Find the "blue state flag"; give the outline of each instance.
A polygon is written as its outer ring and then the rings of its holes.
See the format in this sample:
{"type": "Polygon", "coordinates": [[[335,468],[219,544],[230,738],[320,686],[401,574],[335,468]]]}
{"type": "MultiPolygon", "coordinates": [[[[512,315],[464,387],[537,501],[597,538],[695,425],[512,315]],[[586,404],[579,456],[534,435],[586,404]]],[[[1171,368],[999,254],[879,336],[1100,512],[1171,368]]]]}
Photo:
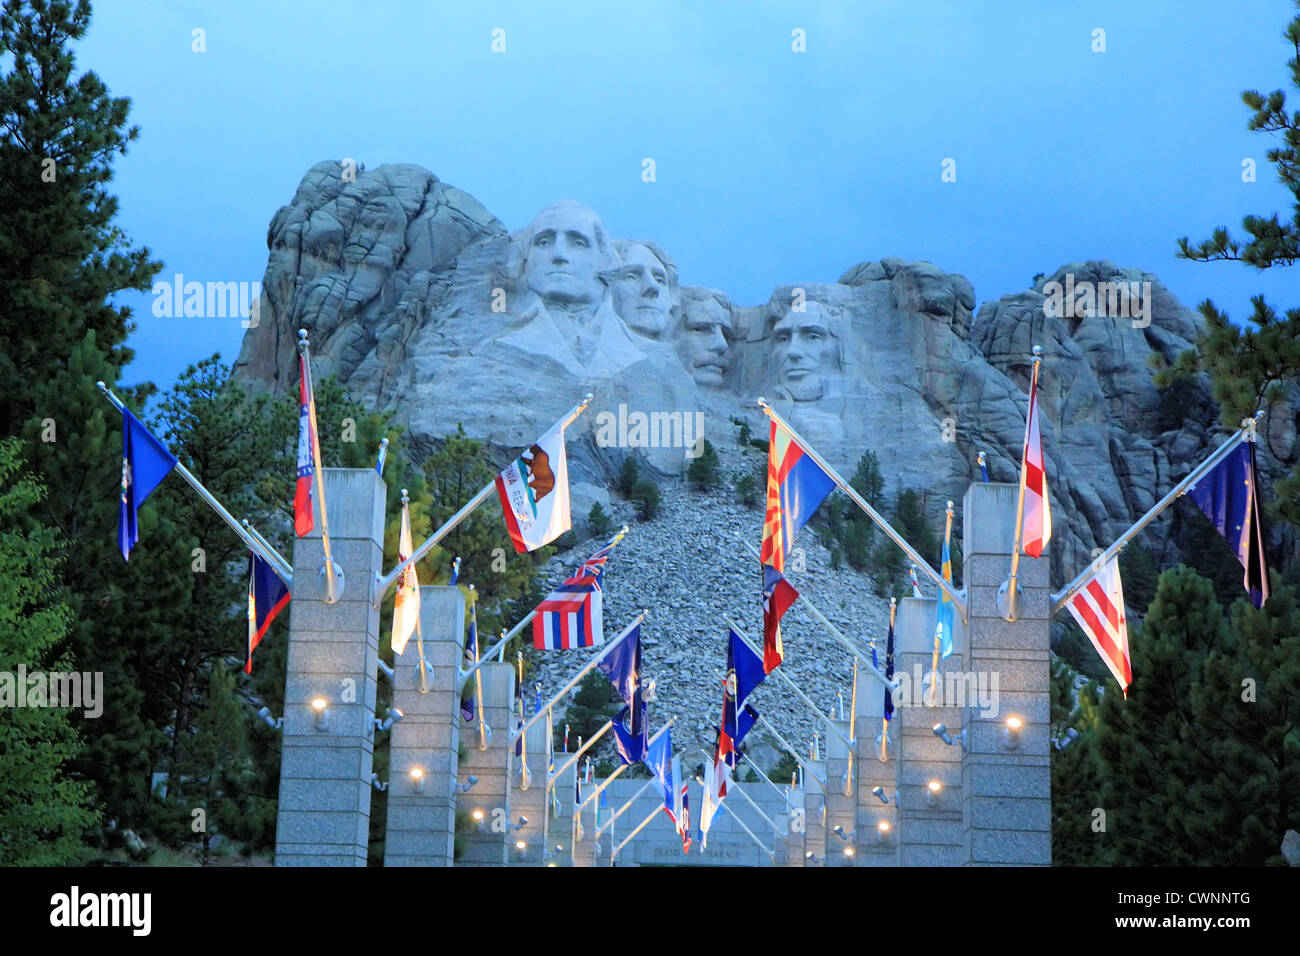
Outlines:
{"type": "MultiPolygon", "coordinates": [[[[946,658],[951,655],[953,647],[953,633],[954,605],[946,591],[940,588],[940,599],[937,611],[937,623],[942,628],[940,641],[942,658],[946,658]]],[[[944,580],[951,585],[953,581],[952,564],[948,537],[946,536],[942,546],[941,561],[941,573],[944,580]]]]}
{"type": "Polygon", "coordinates": [[[123,458],[118,537],[119,548],[125,560],[129,560],[130,549],[139,541],[138,510],[145,500],[177,463],[177,459],[127,408],[123,406],[123,458]]]}
{"type": "MultiPolygon", "coordinates": [[[[894,675],[894,662],[895,638],[893,622],[891,621],[887,636],[885,674],[886,680],[892,682],[894,675]]],[[[886,720],[891,720],[894,712],[894,704],[891,691],[885,688],[884,694],[883,715],[886,720]]]]}
{"type": "Polygon", "coordinates": [[[664,805],[671,815],[675,807],[675,789],[672,767],[672,753],[670,728],[665,728],[655,740],[648,745],[644,762],[659,783],[664,797],[664,805]]]}
{"type": "Polygon", "coordinates": [[[727,691],[734,698],[737,705],[742,705],[751,692],[762,682],[767,673],[763,661],[732,627],[729,634],[727,665],[727,691]]]}
{"type": "Polygon", "coordinates": [[[636,624],[620,641],[615,643],[602,660],[596,665],[608,678],[620,696],[630,707],[633,703],[633,697],[640,687],[641,671],[641,654],[640,625],[636,624]]]}
{"type": "Polygon", "coordinates": [[[1227,541],[1245,571],[1243,583],[1255,608],[1261,608],[1269,595],[1269,574],[1264,547],[1264,533],[1260,513],[1254,443],[1247,441],[1240,444],[1186,493],[1207,516],[1215,528],[1227,541]]]}
{"type": "Polygon", "coordinates": [[[638,692],[636,696],[636,709],[626,706],[613,718],[613,729],[615,736],[615,746],[624,763],[634,764],[645,760],[647,751],[646,706],[638,692]]]}

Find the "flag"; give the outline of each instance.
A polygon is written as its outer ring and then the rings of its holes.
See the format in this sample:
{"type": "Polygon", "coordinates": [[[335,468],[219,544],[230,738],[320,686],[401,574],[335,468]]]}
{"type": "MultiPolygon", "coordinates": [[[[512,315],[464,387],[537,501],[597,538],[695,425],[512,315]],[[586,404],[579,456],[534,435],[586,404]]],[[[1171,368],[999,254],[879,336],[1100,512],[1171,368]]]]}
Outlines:
{"type": "Polygon", "coordinates": [[[721,808],[721,803],[726,794],[726,786],[727,766],[721,760],[715,759],[714,763],[706,763],[704,770],[704,783],[701,810],[700,830],[702,846],[707,847],[707,837],[714,817],[721,808]]]}
{"type": "Polygon", "coordinates": [[[783,645],[780,628],[780,620],[783,615],[799,596],[799,592],[774,568],[768,565],[763,565],[764,588],[763,593],[763,618],[764,622],[763,667],[765,673],[771,672],[783,662],[783,645]]]}
{"type": "Polygon", "coordinates": [[[177,463],[177,458],[123,405],[123,457],[118,536],[119,548],[125,560],[129,560],[130,549],[139,541],[138,510],[145,500],[177,463]]]}
{"type": "MultiPolygon", "coordinates": [[[[518,721],[516,727],[516,734],[522,729],[525,721],[524,716],[524,698],[522,652],[517,655],[518,665],[516,679],[516,700],[515,709],[518,715],[518,721]]],[[[524,735],[519,732],[515,747],[515,756],[523,756],[524,735]]]]}
{"type": "Polygon", "coordinates": [[[535,696],[534,715],[540,713],[542,706],[541,691],[540,684],[535,684],[535,696]]]}
{"type": "MultiPolygon", "coordinates": [[[[416,570],[414,562],[404,568],[397,582],[391,634],[391,644],[394,655],[401,655],[411,635],[416,631],[420,613],[420,592],[416,570]]],[[[410,557],[414,550],[413,545],[408,502],[403,502],[397,557],[399,563],[410,557]]]]}
{"type": "Polygon", "coordinates": [[[455,586],[458,582],[459,572],[461,561],[460,557],[458,555],[452,562],[451,569],[448,582],[448,586],[455,586]]]}
{"type": "Polygon", "coordinates": [[[569,751],[569,740],[570,726],[567,722],[564,729],[563,746],[563,750],[566,755],[569,751]]]}
{"type": "Polygon", "coordinates": [[[765,518],[760,558],[761,562],[782,572],[796,534],[807,522],[834,486],[834,482],[791,436],[773,420],[770,431],[765,518]]]}
{"type": "Polygon", "coordinates": [[[1034,377],[1031,385],[1021,477],[1021,482],[1024,495],[1024,509],[1022,529],[1023,553],[1038,558],[1050,540],[1052,532],[1050,509],[1041,439],[1037,383],[1037,367],[1035,367],[1034,377]]]}
{"type": "MultiPolygon", "coordinates": [[[[946,590],[941,588],[939,605],[937,611],[937,623],[942,629],[940,641],[941,655],[945,658],[951,655],[953,646],[953,623],[954,606],[946,590]]],[[[953,581],[953,576],[949,542],[951,530],[951,517],[948,518],[941,555],[941,574],[944,580],[951,585],[953,581]]]]}
{"type": "Polygon", "coordinates": [[[557,426],[548,432],[500,473],[496,483],[508,531],[518,553],[526,553],[540,548],[571,528],[568,474],[563,426],[557,426]]]}
{"type": "Polygon", "coordinates": [[[1127,688],[1131,682],[1131,663],[1129,653],[1125,607],[1117,555],[1113,557],[1070,598],[1067,605],[1072,615],[1083,629],[1126,696],[1127,688]]]}
{"type": "Polygon", "coordinates": [[[289,590],[269,563],[255,552],[250,550],[249,561],[248,608],[248,627],[244,673],[251,674],[253,652],[265,635],[275,617],[290,601],[289,590]]]}
{"type": "Polygon", "coordinates": [[[981,474],[981,478],[984,483],[988,483],[990,480],[986,462],[986,457],[985,453],[981,451],[978,455],[978,462],[981,474]]]}
{"type": "Polygon", "coordinates": [[[558,586],[537,607],[532,623],[534,648],[541,650],[567,649],[596,646],[603,643],[602,594],[599,575],[571,577],[558,586]]]}
{"type": "MultiPolygon", "coordinates": [[[[469,627],[465,647],[464,658],[467,664],[477,663],[478,653],[478,640],[476,620],[476,600],[471,602],[469,627]]],[[[475,711],[472,694],[467,694],[460,703],[462,717],[465,722],[473,722],[475,711]]],[[[467,680],[466,687],[470,686],[467,680]]]]}
{"type": "Polygon", "coordinates": [[[918,579],[915,565],[911,565],[909,572],[910,581],[912,589],[912,597],[919,599],[924,597],[920,587],[918,579]]]}
{"type": "Polygon", "coordinates": [[[747,733],[757,722],[759,714],[750,704],[744,704],[737,715],[733,702],[728,702],[724,706],[724,728],[719,737],[719,748],[724,762],[730,767],[737,766],[740,754],[739,747],[747,733]]]}
{"type": "Polygon", "coordinates": [[[1207,516],[1215,528],[1227,541],[1245,571],[1243,583],[1255,608],[1261,608],[1268,598],[1270,590],[1269,573],[1264,547],[1265,538],[1259,502],[1255,448],[1254,442],[1246,441],[1241,443],[1192,487],[1186,493],[1207,516]]]}
{"type": "Polygon", "coordinates": [[[313,528],[313,514],[312,495],[314,475],[314,436],[311,424],[314,408],[314,399],[309,383],[309,372],[305,354],[300,354],[300,408],[295,499],[295,532],[298,537],[306,536],[313,528]]]}
{"type": "Polygon", "coordinates": [[[614,686],[620,697],[631,707],[634,697],[640,689],[641,667],[641,654],[640,623],[631,628],[627,633],[606,655],[596,666],[605,674],[614,686]]]}
{"type": "Polygon", "coordinates": [[[675,822],[674,811],[675,798],[674,793],[674,761],[671,744],[671,728],[665,728],[657,738],[649,743],[645,753],[645,764],[659,784],[664,800],[664,809],[675,822]]]}
{"type": "MultiPolygon", "coordinates": [[[[891,620],[887,637],[885,672],[886,680],[892,682],[894,675],[894,655],[895,641],[893,621],[891,620]]],[[[894,708],[893,700],[891,691],[886,687],[884,694],[883,716],[887,720],[892,719],[894,708]]]]}
{"type": "Polygon", "coordinates": [[[624,706],[613,719],[613,729],[615,736],[615,747],[624,763],[633,764],[645,761],[648,747],[647,708],[639,690],[635,698],[634,706],[624,706]]]}
{"type": "Polygon", "coordinates": [[[556,773],[554,756],[552,714],[548,709],[546,727],[547,745],[546,743],[547,757],[546,771],[547,775],[547,788],[550,792],[552,813],[558,817],[561,811],[558,791],[554,784],[556,773]]]}
{"type": "Polygon", "coordinates": [[[764,679],[766,675],[762,661],[733,628],[729,632],[725,685],[727,695],[733,699],[737,705],[743,704],[746,698],[764,679]]]}
{"type": "Polygon", "coordinates": [[[678,771],[678,778],[681,782],[680,789],[680,810],[676,817],[677,829],[682,841],[684,854],[689,854],[691,845],[691,830],[688,787],[687,781],[681,777],[678,771]]]}
{"type": "Polygon", "coordinates": [[[375,469],[377,474],[382,475],[386,460],[389,443],[388,439],[384,438],[381,443],[377,456],[375,469]]]}

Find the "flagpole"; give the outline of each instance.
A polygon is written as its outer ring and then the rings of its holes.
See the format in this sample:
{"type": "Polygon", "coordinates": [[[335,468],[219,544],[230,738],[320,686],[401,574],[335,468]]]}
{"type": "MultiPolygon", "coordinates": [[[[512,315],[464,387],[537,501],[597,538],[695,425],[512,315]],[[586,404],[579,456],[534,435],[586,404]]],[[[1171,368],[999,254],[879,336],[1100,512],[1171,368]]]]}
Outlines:
{"type": "MultiPolygon", "coordinates": [[[[880,753],[879,760],[883,763],[887,762],[888,758],[888,741],[889,719],[882,714],[882,733],[880,737],[880,753]]],[[[890,629],[892,630],[895,623],[897,598],[891,596],[890,601],[890,629]]],[[[885,651],[888,657],[888,646],[885,651]]]]}
{"type": "MultiPolygon", "coordinates": [[[[764,851],[768,855],[770,860],[774,863],[774,850],[769,850],[767,847],[740,818],[736,812],[730,810],[730,815],[736,822],[764,851]]],[[[758,809],[754,801],[745,794],[738,781],[732,780],[733,788],[747,799],[751,805],[758,809]]],[[[771,820],[759,809],[760,815],[775,827],[771,820]]],[[[708,753],[702,749],[700,751],[707,759],[708,753]]],[[[721,808],[721,802],[717,807],[721,808]]],[[[717,811],[715,809],[715,816],[717,811]]],[[[777,830],[778,833],[782,832],[777,830]]]]}
{"type": "MultiPolygon", "coordinates": [[[[769,825],[771,825],[776,833],[784,839],[787,835],[757,804],[744,790],[740,785],[740,781],[733,778],[731,781],[732,787],[729,787],[728,794],[730,797],[732,788],[743,797],[769,825]]],[[[708,753],[701,748],[699,752],[707,757],[708,753]]]]}
{"type": "MultiPolygon", "coordinates": [[[[381,576],[376,573],[373,604],[377,609],[384,595],[407,565],[421,559],[496,490],[494,477],[440,528],[414,551],[412,555],[386,575],[381,576]]],[[[582,400],[551,428],[567,428],[587,408],[593,398],[592,393],[587,393],[582,400]]]]}
{"type": "Polygon", "coordinates": [[[611,815],[610,819],[596,829],[592,839],[598,840],[604,831],[613,825],[614,821],[631,807],[641,795],[650,785],[658,782],[657,778],[653,777],[648,778],[643,784],[625,804],[611,815]]]}
{"type": "MultiPolygon", "coordinates": [[[[519,689],[518,698],[521,727],[519,732],[510,742],[519,741],[521,760],[521,780],[520,789],[525,790],[529,789],[530,776],[527,764],[527,743],[524,723],[525,717],[525,707],[523,695],[523,655],[521,649],[517,654],[519,689]]],[[[534,718],[539,717],[539,713],[534,715],[534,718]]]]}
{"type": "MultiPolygon", "coordinates": [[[[1030,436],[1030,419],[1036,412],[1036,388],[1041,360],[1041,347],[1033,345],[1033,364],[1030,389],[1031,405],[1027,412],[1025,438],[1019,480],[1018,498],[1009,579],[1003,584],[999,595],[1002,613],[1007,621],[1016,621],[1019,600],[1018,581],[1018,568],[1023,530],[1023,518],[1026,489],[1026,470],[1030,436]]],[[[1041,449],[1041,423],[1039,429],[1041,449]]]]}
{"type": "MultiPolygon", "coordinates": [[[[482,753],[487,750],[488,742],[481,670],[480,642],[478,635],[476,618],[477,596],[475,585],[471,584],[469,588],[471,595],[471,617],[475,641],[475,665],[473,669],[476,686],[475,690],[479,724],[479,748],[482,753]]],[[[458,681],[457,693],[462,692],[465,681],[458,681]]]]}
{"type": "Polygon", "coordinates": [[[759,720],[782,746],[793,756],[800,767],[806,774],[819,783],[824,791],[825,781],[804,759],[798,751],[790,745],[783,735],[775,728],[767,718],[760,714],[759,720]]]}
{"type": "Polygon", "coordinates": [[[657,807],[650,812],[632,832],[611,851],[611,859],[610,866],[614,867],[616,855],[629,843],[661,812],[661,808],[657,807]]]}
{"type": "Polygon", "coordinates": [[[593,734],[590,740],[584,742],[580,746],[568,760],[557,769],[556,774],[557,777],[561,775],[580,758],[582,754],[592,747],[601,737],[613,727],[613,721],[607,721],[597,732],[593,734]]]}
{"type": "MultiPolygon", "coordinates": [[[[576,812],[580,814],[582,809],[602,792],[625,770],[634,765],[627,763],[623,763],[600,784],[596,788],[583,802],[576,812]]],[[[668,721],[653,735],[647,739],[647,748],[652,743],[675,722],[676,718],[672,718],[668,721]]],[[[597,833],[601,832],[603,828],[598,827],[597,833]]]]}
{"type": "MultiPolygon", "coordinates": [[[[603,650],[587,664],[544,705],[544,709],[554,705],[605,658],[614,647],[648,616],[648,609],[642,609],[630,624],[614,639],[608,642],[603,650]]],[[[537,720],[540,715],[534,715],[510,739],[511,744],[537,720]]]]}
{"type": "MultiPolygon", "coordinates": [[[[938,679],[937,672],[940,657],[942,632],[942,623],[937,620],[932,660],[931,707],[936,706],[935,700],[937,695],[935,688],[938,679]]],[[[944,545],[950,560],[950,541],[954,509],[953,502],[948,500],[946,510],[946,519],[944,545]]],[[[942,595],[939,602],[942,604],[942,595]]]]}
{"type": "MultiPolygon", "coordinates": [[[[504,645],[512,638],[519,633],[536,617],[537,612],[534,608],[508,632],[504,632],[498,643],[493,645],[483,656],[485,660],[490,658],[500,650],[504,650],[504,645]]],[[[463,687],[466,680],[475,673],[481,663],[476,665],[469,670],[458,673],[459,686],[463,687]]],[[[628,530],[626,523],[610,542],[610,548],[621,542],[628,530]]]]}
{"type": "Polygon", "coordinates": [[[893,542],[905,552],[940,588],[948,593],[965,622],[968,616],[967,607],[963,597],[930,566],[900,534],[846,481],[832,468],[764,398],[758,397],[757,403],[767,415],[788,432],[810,458],[831,478],[833,482],[879,526],[893,542]]]}
{"type": "MultiPolygon", "coordinates": [[[[843,735],[828,716],[817,707],[798,686],[795,682],[778,668],[770,672],[778,675],[804,702],[807,707],[826,724],[851,751],[854,745],[853,741],[843,735]]],[[[728,623],[745,644],[761,658],[761,653],[755,651],[753,645],[742,631],[729,618],[728,623]]],[[[739,721],[739,705],[736,709],[737,730],[739,721]]]]}
{"type": "Polygon", "coordinates": [[[1051,596],[1051,612],[1055,614],[1081,586],[1112,558],[1137,534],[1232,452],[1237,446],[1246,441],[1253,441],[1258,422],[1265,415],[1261,409],[1251,418],[1244,420],[1243,426],[1218,448],[1153,506],[1100,555],[1060,591],[1051,596]]]}
{"type": "MultiPolygon", "coordinates": [[[[882,672],[872,665],[869,660],[858,648],[855,643],[836,628],[803,592],[799,592],[796,604],[802,603],[826,629],[832,636],[845,646],[847,650],[865,665],[868,672],[878,680],[886,687],[894,690],[899,689],[887,679],[882,672]]],[[[736,540],[751,553],[754,558],[761,561],[761,557],[759,553],[749,542],[737,537],[736,540]]]]}
{"type": "Polygon", "coordinates": [[[543,832],[541,852],[543,863],[548,852],[549,814],[552,786],[553,752],[552,754],[553,739],[552,712],[548,707],[547,712],[547,741],[544,794],[543,799],[543,832]]]}
{"type": "Polygon", "coordinates": [[[324,570],[326,581],[325,604],[333,604],[338,601],[346,584],[342,571],[333,563],[329,532],[320,438],[316,413],[309,344],[306,329],[299,329],[298,349],[303,358],[302,373],[307,383],[309,422],[312,434],[311,444],[321,519],[321,537],[324,555],[324,570]]]}
{"type": "MultiPolygon", "coordinates": [[[[855,730],[856,724],[856,705],[858,678],[858,663],[855,657],[854,662],[849,721],[849,736],[856,742],[855,730]]],[[[852,796],[852,786],[855,751],[856,747],[849,749],[844,785],[844,796],[852,796]]]]}
{"type": "Polygon", "coordinates": [[[251,523],[248,519],[242,519],[241,524],[262,546],[263,556],[272,555],[271,563],[276,566],[277,573],[282,571],[289,575],[285,580],[286,585],[292,582],[292,569],[285,563],[282,567],[279,562],[284,560],[275,550],[273,546],[251,523]]]}
{"type": "MultiPolygon", "coordinates": [[[[236,534],[247,546],[274,567],[285,584],[292,586],[293,568],[270,544],[248,532],[203,485],[190,471],[185,465],[178,460],[173,468],[236,534]]],[[[103,381],[97,381],[97,387],[109,402],[120,412],[127,410],[124,404],[103,381]]]]}
{"type": "MultiPolygon", "coordinates": [[[[415,631],[417,651],[417,660],[416,667],[418,674],[418,693],[425,694],[429,693],[427,667],[422,636],[421,615],[417,612],[415,623],[415,631]]],[[[403,514],[403,519],[408,529],[410,526],[409,499],[408,490],[403,487],[401,499],[403,514]]]]}
{"type": "Polygon", "coordinates": [[[738,751],[739,755],[744,759],[763,781],[765,781],[783,800],[789,809],[793,809],[793,805],[787,796],[770,779],[746,753],[738,751]]]}

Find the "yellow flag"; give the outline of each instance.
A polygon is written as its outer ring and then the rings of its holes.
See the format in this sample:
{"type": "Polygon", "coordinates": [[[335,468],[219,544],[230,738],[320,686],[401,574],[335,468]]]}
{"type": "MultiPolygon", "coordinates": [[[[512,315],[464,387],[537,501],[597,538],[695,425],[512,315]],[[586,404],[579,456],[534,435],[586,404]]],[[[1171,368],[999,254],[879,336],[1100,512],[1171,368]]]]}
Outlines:
{"type": "MultiPolygon", "coordinates": [[[[415,563],[411,563],[403,572],[398,581],[392,625],[391,644],[394,654],[401,655],[410,637],[415,631],[420,611],[420,595],[415,563]]],[[[398,551],[398,562],[403,561],[413,553],[413,547],[408,504],[403,504],[398,551]]]]}

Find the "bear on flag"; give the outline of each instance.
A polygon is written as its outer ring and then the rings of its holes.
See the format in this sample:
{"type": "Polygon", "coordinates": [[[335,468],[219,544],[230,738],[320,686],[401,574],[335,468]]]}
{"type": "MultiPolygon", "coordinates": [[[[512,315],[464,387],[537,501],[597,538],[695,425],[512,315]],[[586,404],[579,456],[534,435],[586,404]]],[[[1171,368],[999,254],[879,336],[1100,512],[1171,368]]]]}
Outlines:
{"type": "Polygon", "coordinates": [[[563,425],[556,425],[502,471],[495,481],[509,534],[518,553],[527,553],[541,548],[571,528],[568,473],[563,425]]]}

